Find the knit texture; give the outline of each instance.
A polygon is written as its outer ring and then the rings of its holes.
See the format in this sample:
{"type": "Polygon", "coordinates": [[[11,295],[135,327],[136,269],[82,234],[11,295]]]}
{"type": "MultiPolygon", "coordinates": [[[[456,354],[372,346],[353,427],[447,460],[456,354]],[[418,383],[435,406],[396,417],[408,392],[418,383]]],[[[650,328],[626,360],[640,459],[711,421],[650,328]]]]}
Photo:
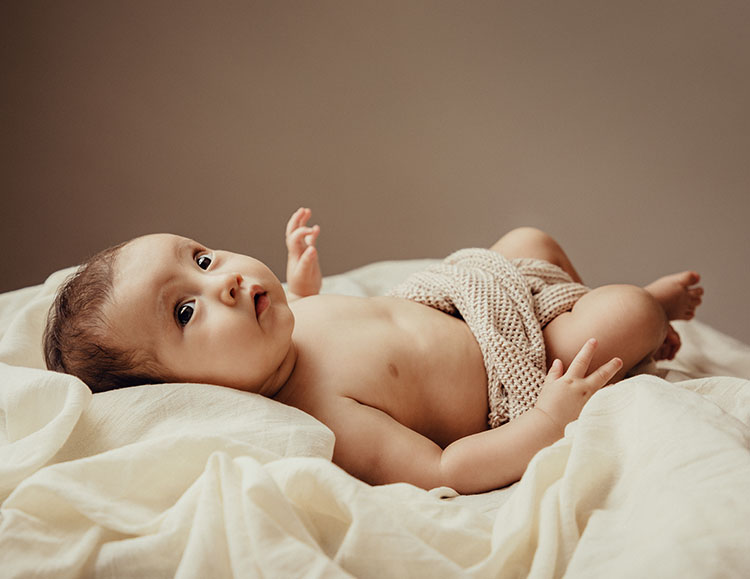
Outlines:
{"type": "Polygon", "coordinates": [[[463,249],[452,254],[443,261],[412,275],[388,294],[412,300],[464,319],[479,343],[488,377],[489,424],[493,429],[519,416],[534,405],[546,375],[545,347],[542,329],[558,315],[571,309],[577,300],[589,290],[583,285],[573,282],[571,277],[559,267],[545,261],[525,258],[509,260],[494,251],[485,249],[463,249]]]}

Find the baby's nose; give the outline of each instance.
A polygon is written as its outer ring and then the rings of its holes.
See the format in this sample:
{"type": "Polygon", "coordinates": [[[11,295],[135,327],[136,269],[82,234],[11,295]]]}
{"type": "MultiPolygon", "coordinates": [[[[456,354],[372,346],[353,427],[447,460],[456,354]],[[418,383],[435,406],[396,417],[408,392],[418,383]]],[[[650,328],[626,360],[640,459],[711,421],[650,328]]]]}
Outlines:
{"type": "Polygon", "coordinates": [[[236,302],[240,288],[244,278],[240,273],[232,273],[226,275],[221,285],[220,294],[220,298],[226,303],[232,305],[236,302]]]}

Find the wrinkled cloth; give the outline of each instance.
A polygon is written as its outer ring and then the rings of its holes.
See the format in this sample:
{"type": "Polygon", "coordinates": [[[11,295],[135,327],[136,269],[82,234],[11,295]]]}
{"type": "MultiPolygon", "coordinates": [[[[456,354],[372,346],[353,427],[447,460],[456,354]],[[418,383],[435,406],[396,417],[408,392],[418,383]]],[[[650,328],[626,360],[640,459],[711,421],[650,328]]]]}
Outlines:
{"type": "MultiPolygon", "coordinates": [[[[653,376],[637,376],[600,390],[587,403],[578,420],[568,425],[563,439],[536,454],[521,481],[510,487],[478,495],[460,496],[445,487],[427,492],[404,483],[369,487],[332,463],[333,435],[323,424],[295,409],[254,394],[209,385],[185,384],[134,387],[94,395],[76,378],[42,369],[41,334],[47,309],[63,272],[43,285],[0,294],[0,576],[5,577],[73,578],[336,577],[469,577],[592,578],[748,576],[750,557],[746,537],[750,536],[750,347],[700,322],[673,322],[684,343],[674,360],[658,362],[674,385],[653,376]]],[[[323,292],[363,296],[378,295],[434,261],[418,260],[375,264],[324,279],[323,292]]]]}
{"type": "Polygon", "coordinates": [[[557,316],[570,310],[579,298],[590,290],[575,281],[559,267],[546,261],[525,258],[509,260],[491,249],[460,249],[442,261],[414,274],[401,284],[390,291],[390,295],[409,299],[463,318],[470,328],[480,346],[488,378],[489,425],[494,428],[518,417],[534,405],[546,375],[546,357],[542,329],[557,316]]]}

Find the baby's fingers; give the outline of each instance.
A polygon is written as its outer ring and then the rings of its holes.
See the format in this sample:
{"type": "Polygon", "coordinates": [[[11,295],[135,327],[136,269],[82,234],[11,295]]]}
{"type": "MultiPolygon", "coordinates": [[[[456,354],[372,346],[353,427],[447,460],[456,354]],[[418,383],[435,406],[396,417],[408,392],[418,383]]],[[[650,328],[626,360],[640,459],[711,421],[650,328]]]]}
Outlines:
{"type": "Polygon", "coordinates": [[[317,260],[317,249],[313,245],[309,245],[302,254],[299,262],[298,267],[303,275],[308,275],[313,272],[314,267],[316,266],[317,260]]]}
{"type": "Polygon", "coordinates": [[[286,236],[287,238],[297,229],[303,225],[308,221],[311,216],[311,210],[308,208],[299,208],[291,217],[288,222],[286,228],[286,236]]]}
{"type": "Polygon", "coordinates": [[[564,371],[563,362],[559,359],[555,359],[549,369],[547,375],[547,380],[556,380],[563,376],[564,371]]]}
{"type": "Polygon", "coordinates": [[[311,230],[304,238],[305,244],[308,246],[314,246],[318,237],[320,233],[320,225],[315,225],[309,230],[311,230]]]}
{"type": "Polygon", "coordinates": [[[320,232],[320,227],[317,225],[313,227],[300,227],[296,229],[287,236],[287,246],[290,251],[295,251],[301,253],[308,246],[314,245],[320,232]]]}
{"type": "Polygon", "coordinates": [[[596,338],[590,338],[583,346],[576,355],[569,366],[567,372],[564,374],[569,378],[584,378],[587,373],[595,351],[598,344],[596,338]]]}
{"type": "Polygon", "coordinates": [[[606,385],[616,374],[623,367],[623,361],[619,358],[615,357],[599,367],[588,376],[586,380],[590,385],[598,389],[606,385]]]}

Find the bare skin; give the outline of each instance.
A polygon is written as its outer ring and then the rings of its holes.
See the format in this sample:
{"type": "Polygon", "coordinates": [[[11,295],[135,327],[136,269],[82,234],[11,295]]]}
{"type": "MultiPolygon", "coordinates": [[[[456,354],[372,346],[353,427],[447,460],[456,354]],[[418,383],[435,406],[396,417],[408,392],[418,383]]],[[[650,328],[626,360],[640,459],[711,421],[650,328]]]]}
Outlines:
{"type": "MultiPolygon", "coordinates": [[[[644,288],[624,285],[603,286],[595,289],[580,300],[571,311],[556,318],[544,329],[548,367],[557,356],[565,361],[572,358],[579,344],[589,336],[597,336],[602,344],[612,344],[613,350],[600,347],[592,363],[595,367],[607,360],[608,356],[617,355],[623,358],[624,366],[612,380],[617,381],[623,378],[630,369],[649,356],[657,360],[673,358],[680,346],[679,335],[668,322],[676,319],[691,320],[702,300],[703,288],[696,286],[701,277],[691,270],[661,277],[644,288]],[[638,320],[628,319],[634,314],[641,316],[638,320]],[[637,336],[644,331],[648,336],[637,336]]],[[[579,283],[583,283],[568,257],[558,243],[547,234],[535,228],[517,228],[502,238],[490,248],[509,258],[528,257],[546,260],[560,267],[579,283]]]]}
{"type": "MultiPolygon", "coordinates": [[[[679,339],[667,321],[692,317],[702,294],[702,288],[693,287],[700,279],[692,271],[663,277],[643,289],[632,286],[608,286],[594,289],[577,303],[573,310],[554,319],[544,330],[550,374],[534,411],[494,431],[486,430],[486,378],[478,345],[463,323],[449,316],[411,306],[398,313],[399,324],[407,330],[407,351],[397,342],[389,353],[386,340],[377,340],[380,355],[386,358],[413,351],[416,343],[420,348],[403,361],[411,372],[402,389],[393,361],[386,364],[389,374],[366,373],[374,378],[373,384],[354,377],[337,396],[351,402],[347,408],[327,414],[315,392],[309,400],[281,394],[285,401],[307,410],[341,433],[333,459],[359,477],[372,482],[403,480],[406,473],[416,485],[431,486],[449,479],[451,486],[468,493],[501,486],[518,479],[535,452],[559,437],[566,423],[577,418],[582,405],[562,419],[559,410],[565,404],[553,398],[551,384],[559,386],[565,366],[571,373],[568,384],[579,386],[586,375],[595,382],[589,384],[586,399],[603,385],[618,380],[647,356],[671,357],[679,346],[679,339]],[[429,469],[437,464],[443,467],[442,479],[429,469]],[[393,447],[411,448],[412,452],[391,451],[393,447]],[[502,465],[495,471],[485,468],[488,463],[502,465]],[[557,427],[550,431],[550,421],[557,427]]],[[[508,258],[527,257],[546,260],[564,269],[574,281],[583,282],[563,249],[548,234],[533,228],[518,228],[503,237],[490,248],[508,258]]],[[[304,341],[306,316],[299,309],[308,299],[292,306],[302,326],[294,336],[304,341]]],[[[309,210],[302,211],[301,221],[287,228],[288,234],[310,217],[309,210]]],[[[351,332],[329,332],[351,343],[351,332]]],[[[291,258],[303,247],[288,244],[291,258]]],[[[311,330],[311,349],[317,332],[311,330]]],[[[328,351],[347,351],[342,345],[328,351]]],[[[370,346],[369,340],[364,340],[363,349],[370,346]]]]}
{"type": "MultiPolygon", "coordinates": [[[[703,288],[695,286],[700,280],[699,274],[691,270],[665,276],[656,280],[644,288],[652,294],[664,309],[669,321],[678,320],[691,320],[695,315],[695,310],[702,302],[703,288]]],[[[670,323],[667,328],[667,334],[663,343],[653,354],[655,360],[672,360],[681,346],[681,339],[670,323]]]]}
{"type": "Polygon", "coordinates": [[[691,270],[665,276],[656,280],[644,288],[652,294],[663,307],[669,320],[689,320],[694,317],[696,308],[701,304],[704,291],[702,287],[695,287],[700,280],[699,274],[691,270]]]}
{"type": "MultiPolygon", "coordinates": [[[[289,304],[262,264],[242,255],[191,247],[184,239],[165,236],[141,238],[126,246],[108,318],[132,344],[150,343],[170,379],[214,383],[259,393],[304,410],[326,424],[335,434],[334,462],[358,478],[373,484],[408,482],[424,488],[448,486],[467,494],[499,488],[519,479],[535,453],[561,437],[566,424],[576,419],[587,400],[597,391],[664,346],[669,330],[667,311],[684,313],[697,294],[689,278],[660,282],[652,290],[628,286],[603,286],[583,296],[571,311],[556,318],[543,330],[550,369],[535,407],[500,428],[488,430],[487,377],[478,343],[464,321],[423,305],[395,297],[365,298],[319,294],[320,271],[314,243],[320,229],[306,226],[310,210],[298,210],[287,225],[289,304]],[[149,311],[154,301],[143,288],[161,288],[167,279],[170,294],[177,296],[180,317],[190,308],[191,319],[170,338],[163,338],[149,311]],[[262,376],[242,384],[242,376],[258,368],[256,362],[235,373],[231,357],[213,362],[235,345],[240,332],[250,348],[260,340],[268,351],[259,361],[277,360],[262,376]],[[181,258],[172,246],[186,246],[189,257],[181,258]],[[289,327],[287,308],[293,313],[293,331],[289,327]],[[214,356],[203,356],[207,348],[214,348],[214,356]]],[[[522,227],[501,238],[492,248],[507,257],[531,257],[549,260],[580,280],[570,261],[554,240],[539,230],[522,227]]]]}

